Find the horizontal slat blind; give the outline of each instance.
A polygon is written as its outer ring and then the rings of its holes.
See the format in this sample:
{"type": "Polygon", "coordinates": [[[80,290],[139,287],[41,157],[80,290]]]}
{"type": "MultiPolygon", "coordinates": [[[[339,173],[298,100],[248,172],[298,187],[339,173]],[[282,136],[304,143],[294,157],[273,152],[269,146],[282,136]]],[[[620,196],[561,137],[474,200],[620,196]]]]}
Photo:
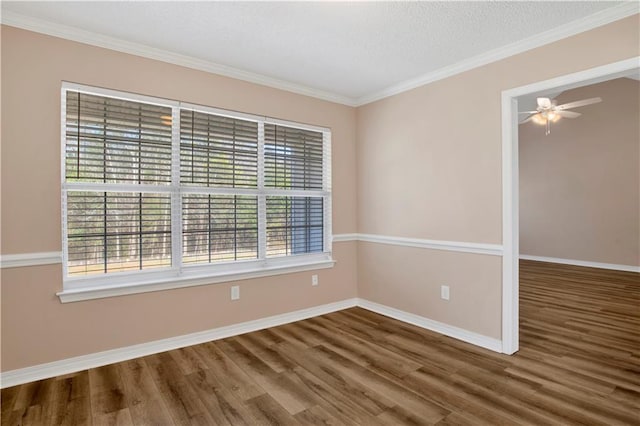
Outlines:
{"type": "Polygon", "coordinates": [[[267,257],[319,252],[323,252],[323,197],[293,197],[267,196],[266,201],[267,232],[266,251],[267,257]]]}
{"type": "MultiPolygon", "coordinates": [[[[73,85],[64,90],[62,135],[64,180],[62,189],[65,270],[70,288],[79,288],[87,283],[104,285],[112,282],[111,272],[135,272],[145,284],[159,278],[205,273],[210,267],[214,274],[265,268],[291,263],[274,257],[330,252],[330,133],[320,128],[241,114],[132,94],[133,100],[123,100],[118,92],[73,85]]],[[[113,282],[125,286],[134,274],[120,274],[113,282]]],[[[322,256],[307,256],[298,262],[314,261],[322,256]]]]}
{"type": "Polygon", "coordinates": [[[295,189],[310,189],[319,190],[323,188],[323,133],[271,124],[265,124],[265,143],[264,148],[265,154],[265,187],[270,188],[295,189]]]}
{"type": "Polygon", "coordinates": [[[193,194],[183,196],[182,205],[183,263],[187,264],[256,259],[258,247],[257,197],[253,196],[193,194]]]}
{"type": "Polygon", "coordinates": [[[171,226],[170,195],[149,193],[79,192],[67,193],[68,272],[69,276],[97,273],[145,269],[171,265],[171,226]]]}
{"type": "Polygon", "coordinates": [[[171,180],[171,108],[143,103],[93,95],[67,90],[66,102],[66,180],[72,182],[136,183],[153,184],[169,184],[171,180]]]}
{"type": "Polygon", "coordinates": [[[180,130],[181,138],[180,144],[181,184],[214,187],[253,188],[257,187],[257,169],[258,123],[251,121],[236,119],[205,113],[187,110],[181,110],[180,130]]]}

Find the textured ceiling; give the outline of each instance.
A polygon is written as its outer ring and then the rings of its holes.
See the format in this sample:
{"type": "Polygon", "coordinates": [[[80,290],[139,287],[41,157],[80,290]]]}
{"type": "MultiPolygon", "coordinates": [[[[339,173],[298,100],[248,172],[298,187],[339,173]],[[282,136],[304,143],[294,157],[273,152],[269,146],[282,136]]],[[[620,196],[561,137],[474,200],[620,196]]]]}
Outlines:
{"type": "Polygon", "coordinates": [[[536,35],[619,4],[620,2],[388,2],[10,2],[2,1],[2,10],[48,21],[212,62],[353,99],[370,96],[389,87],[498,48],[536,35]]]}

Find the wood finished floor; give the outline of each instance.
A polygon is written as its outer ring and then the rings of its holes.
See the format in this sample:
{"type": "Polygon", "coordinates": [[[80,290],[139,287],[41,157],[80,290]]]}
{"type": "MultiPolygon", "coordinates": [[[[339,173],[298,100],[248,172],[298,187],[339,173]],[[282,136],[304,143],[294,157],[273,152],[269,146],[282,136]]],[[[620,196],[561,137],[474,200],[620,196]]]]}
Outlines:
{"type": "Polygon", "coordinates": [[[517,424],[640,424],[640,285],[637,274],[549,264],[529,261],[521,264],[521,350],[514,356],[501,355],[360,309],[354,308],[295,323],[2,390],[2,425],[88,424],[97,425],[278,425],[301,424],[390,425],[436,424],[440,425],[517,424]]]}

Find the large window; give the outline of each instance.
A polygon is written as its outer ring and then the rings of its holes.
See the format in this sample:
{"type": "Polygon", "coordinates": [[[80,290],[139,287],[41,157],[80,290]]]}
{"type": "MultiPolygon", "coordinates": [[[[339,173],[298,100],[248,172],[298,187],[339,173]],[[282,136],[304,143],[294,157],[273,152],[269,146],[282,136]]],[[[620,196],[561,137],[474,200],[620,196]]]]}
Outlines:
{"type": "Polygon", "coordinates": [[[330,133],[328,129],[182,103],[65,83],[62,92],[63,109],[63,182],[62,186],[65,292],[79,292],[112,285],[120,287],[150,285],[166,282],[206,282],[206,278],[234,279],[331,265],[330,133]]]}

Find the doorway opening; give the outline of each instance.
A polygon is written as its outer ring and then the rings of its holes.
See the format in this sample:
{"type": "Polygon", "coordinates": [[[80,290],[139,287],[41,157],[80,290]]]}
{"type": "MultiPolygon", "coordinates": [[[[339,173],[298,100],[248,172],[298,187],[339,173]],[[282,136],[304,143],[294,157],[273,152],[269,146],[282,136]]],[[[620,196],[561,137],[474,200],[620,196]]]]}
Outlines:
{"type": "Polygon", "coordinates": [[[502,92],[502,168],[503,206],[503,254],[502,277],[502,352],[508,354],[516,353],[519,348],[519,263],[520,253],[519,244],[520,240],[519,205],[519,163],[518,140],[519,112],[518,101],[530,96],[551,97],[559,92],[599,83],[618,78],[637,74],[640,62],[640,56],[606,65],[508,90],[502,92]]]}

